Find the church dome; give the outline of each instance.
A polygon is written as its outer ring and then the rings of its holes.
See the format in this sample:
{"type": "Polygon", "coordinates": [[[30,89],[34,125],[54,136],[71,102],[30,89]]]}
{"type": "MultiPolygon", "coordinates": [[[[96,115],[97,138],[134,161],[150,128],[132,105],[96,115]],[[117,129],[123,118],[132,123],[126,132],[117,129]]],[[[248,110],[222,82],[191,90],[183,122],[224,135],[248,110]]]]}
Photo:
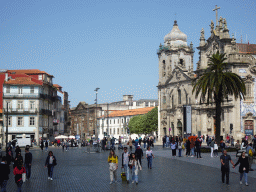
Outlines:
{"type": "Polygon", "coordinates": [[[170,44],[174,46],[187,46],[187,35],[180,31],[177,24],[177,22],[175,19],[174,23],[173,28],[170,33],[169,33],[164,37],[164,41],[166,44],[169,40],[170,42],[170,44]]]}

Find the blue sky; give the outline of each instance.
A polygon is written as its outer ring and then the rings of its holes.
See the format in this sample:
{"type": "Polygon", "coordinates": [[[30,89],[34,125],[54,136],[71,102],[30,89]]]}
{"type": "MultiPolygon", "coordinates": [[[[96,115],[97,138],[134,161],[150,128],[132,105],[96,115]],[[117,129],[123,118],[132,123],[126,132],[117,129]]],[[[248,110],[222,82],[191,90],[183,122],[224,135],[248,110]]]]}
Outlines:
{"type": "MultiPolygon", "coordinates": [[[[230,35],[234,32],[237,42],[241,42],[241,34],[244,42],[249,40],[251,44],[256,42],[256,25],[255,21],[256,15],[256,6],[254,0],[232,0],[224,1],[200,0],[196,1],[190,0],[182,1],[156,0],[55,0],[0,0],[0,69],[38,69],[43,70],[50,74],[54,75],[54,82],[62,86],[64,90],[68,92],[71,106],[76,106],[81,100],[90,104],[94,103],[96,86],[100,88],[98,96],[99,103],[122,100],[122,94],[133,94],[135,99],[157,99],[158,69],[158,58],[156,52],[165,35],[171,31],[174,20],[177,19],[180,30],[188,35],[188,43],[192,42],[196,48],[199,44],[200,31],[204,27],[206,39],[210,33],[210,20],[216,21],[213,10],[216,4],[221,7],[218,15],[226,18],[230,35]]],[[[194,67],[198,59],[198,51],[196,50],[194,57],[194,67]]]]}

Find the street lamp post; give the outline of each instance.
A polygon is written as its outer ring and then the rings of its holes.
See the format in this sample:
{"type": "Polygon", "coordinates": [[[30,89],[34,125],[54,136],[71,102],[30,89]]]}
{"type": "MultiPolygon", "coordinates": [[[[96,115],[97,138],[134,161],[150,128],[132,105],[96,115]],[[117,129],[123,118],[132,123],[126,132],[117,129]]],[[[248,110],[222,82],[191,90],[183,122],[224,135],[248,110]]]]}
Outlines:
{"type": "Polygon", "coordinates": [[[8,137],[8,122],[9,124],[8,119],[8,114],[9,116],[8,111],[8,102],[6,103],[7,105],[7,113],[6,118],[7,116],[6,129],[6,147],[7,149],[8,137]]]}
{"type": "Polygon", "coordinates": [[[99,153],[99,147],[98,136],[98,132],[97,117],[97,98],[98,90],[101,88],[97,88],[93,91],[96,91],[96,101],[95,99],[96,103],[95,116],[95,121],[96,119],[95,124],[96,122],[95,127],[95,137],[97,141],[97,150],[99,153]]]}

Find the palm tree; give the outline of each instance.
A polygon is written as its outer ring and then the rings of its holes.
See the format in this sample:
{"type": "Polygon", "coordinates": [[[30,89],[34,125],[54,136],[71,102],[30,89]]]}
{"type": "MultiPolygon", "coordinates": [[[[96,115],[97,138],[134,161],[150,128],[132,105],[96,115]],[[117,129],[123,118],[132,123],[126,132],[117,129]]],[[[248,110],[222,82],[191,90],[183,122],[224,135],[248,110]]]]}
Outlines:
{"type": "Polygon", "coordinates": [[[243,80],[238,74],[227,71],[227,63],[224,61],[228,58],[225,58],[225,54],[220,54],[219,51],[217,53],[212,55],[209,59],[209,67],[206,69],[204,74],[200,77],[195,79],[193,83],[193,88],[192,93],[195,93],[196,97],[200,96],[203,100],[207,97],[207,104],[213,101],[216,105],[215,107],[216,113],[216,132],[215,138],[218,144],[220,143],[220,139],[221,117],[221,103],[230,95],[234,95],[235,99],[239,98],[243,99],[246,93],[245,85],[243,80]]]}

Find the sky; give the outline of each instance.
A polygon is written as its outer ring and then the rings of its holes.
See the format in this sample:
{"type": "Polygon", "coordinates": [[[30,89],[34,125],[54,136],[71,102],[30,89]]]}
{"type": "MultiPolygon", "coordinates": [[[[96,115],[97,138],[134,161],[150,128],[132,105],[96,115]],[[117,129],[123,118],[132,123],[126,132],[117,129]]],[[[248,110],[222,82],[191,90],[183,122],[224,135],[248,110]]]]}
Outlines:
{"type": "MultiPolygon", "coordinates": [[[[217,15],[227,19],[227,25],[231,36],[234,32],[237,42],[241,43],[241,36],[244,43],[248,41],[252,44],[256,44],[256,4],[254,0],[181,0],[177,1],[165,0],[36,0],[0,0],[0,69],[40,69],[54,76],[53,82],[62,86],[64,91],[68,91],[71,107],[75,107],[81,100],[92,105],[95,101],[95,88],[99,86],[98,97],[98,103],[112,102],[122,100],[122,95],[129,94],[134,95],[134,100],[143,99],[157,99],[158,69],[158,62],[157,49],[164,40],[164,36],[170,32],[176,18],[180,30],[187,35],[188,44],[193,43],[195,47],[199,46],[200,31],[204,27],[206,40],[210,35],[210,20],[216,21],[216,16],[214,10],[216,4],[220,8],[217,15]]],[[[198,52],[195,48],[194,65],[195,69],[198,59],[198,52]]]]}

